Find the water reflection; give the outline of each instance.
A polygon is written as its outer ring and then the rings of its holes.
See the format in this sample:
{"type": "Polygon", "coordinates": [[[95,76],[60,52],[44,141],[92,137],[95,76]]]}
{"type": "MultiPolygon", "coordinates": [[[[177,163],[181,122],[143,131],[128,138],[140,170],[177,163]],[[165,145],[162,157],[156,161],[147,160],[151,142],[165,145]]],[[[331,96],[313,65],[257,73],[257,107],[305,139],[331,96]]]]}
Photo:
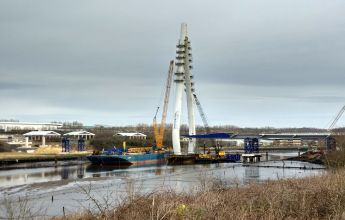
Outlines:
{"type": "Polygon", "coordinates": [[[68,168],[64,167],[63,167],[61,171],[61,179],[68,179],[69,175],[69,168],[67,167],[68,168]]]}
{"type": "MultiPolygon", "coordinates": [[[[185,183],[196,181],[195,175],[201,172],[209,172],[209,175],[216,175],[220,176],[228,181],[232,181],[236,178],[240,178],[242,183],[249,183],[255,181],[259,181],[267,179],[274,179],[280,177],[312,174],[319,171],[304,171],[301,174],[299,169],[286,170],[279,168],[281,161],[271,161],[267,162],[260,162],[263,166],[267,164],[276,168],[252,167],[244,167],[240,164],[221,164],[206,164],[198,165],[170,166],[164,165],[152,166],[130,167],[126,169],[122,168],[93,166],[87,163],[81,163],[77,165],[51,167],[8,170],[0,170],[0,190],[6,187],[11,187],[25,184],[40,183],[64,180],[79,181],[77,180],[88,178],[90,179],[103,177],[108,178],[116,178],[120,179],[129,178],[137,178],[148,179],[154,177],[160,177],[168,179],[175,182],[170,184],[178,185],[178,182],[185,182],[180,184],[181,188],[185,187],[185,183]]],[[[285,166],[306,166],[301,162],[286,162],[285,166]]],[[[317,165],[309,165],[317,168],[317,165]]]]}
{"type": "Polygon", "coordinates": [[[155,170],[155,172],[154,172],[156,176],[158,176],[162,174],[162,169],[159,167],[158,166],[155,170]]]}
{"type": "Polygon", "coordinates": [[[253,182],[257,182],[260,178],[260,171],[259,167],[244,167],[244,175],[243,182],[246,184],[253,182]]]}
{"type": "Polygon", "coordinates": [[[92,174],[92,177],[97,178],[97,177],[101,177],[101,174],[99,173],[96,173],[92,174]]]}
{"type": "Polygon", "coordinates": [[[79,165],[77,171],[77,176],[80,180],[81,179],[84,177],[85,169],[83,165],[79,165]]]}
{"type": "Polygon", "coordinates": [[[86,167],[85,165],[86,172],[110,172],[116,170],[123,170],[129,168],[129,166],[125,167],[108,166],[91,165],[87,165],[86,167]]]}

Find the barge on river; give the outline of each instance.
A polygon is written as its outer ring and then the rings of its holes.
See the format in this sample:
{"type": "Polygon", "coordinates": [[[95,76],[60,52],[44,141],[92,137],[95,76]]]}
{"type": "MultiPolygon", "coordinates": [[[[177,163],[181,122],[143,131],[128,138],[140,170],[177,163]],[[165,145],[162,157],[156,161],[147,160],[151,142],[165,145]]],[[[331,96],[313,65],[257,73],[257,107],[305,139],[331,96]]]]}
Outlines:
{"type": "Polygon", "coordinates": [[[153,152],[126,153],[125,153],[118,151],[113,150],[109,150],[103,152],[99,154],[94,154],[86,157],[93,165],[110,166],[121,167],[138,166],[149,165],[164,164],[166,160],[166,153],[161,151],[153,152]]]}

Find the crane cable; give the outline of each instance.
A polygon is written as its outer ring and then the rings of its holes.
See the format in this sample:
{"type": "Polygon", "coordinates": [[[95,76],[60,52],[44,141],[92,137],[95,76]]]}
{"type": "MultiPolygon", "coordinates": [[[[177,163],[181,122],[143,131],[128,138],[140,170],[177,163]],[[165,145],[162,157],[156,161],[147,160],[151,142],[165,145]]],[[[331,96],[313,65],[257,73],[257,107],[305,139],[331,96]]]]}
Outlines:
{"type": "Polygon", "coordinates": [[[336,124],[339,120],[343,114],[345,110],[345,105],[344,105],[337,114],[331,122],[331,123],[327,130],[330,131],[334,128],[336,124]]]}

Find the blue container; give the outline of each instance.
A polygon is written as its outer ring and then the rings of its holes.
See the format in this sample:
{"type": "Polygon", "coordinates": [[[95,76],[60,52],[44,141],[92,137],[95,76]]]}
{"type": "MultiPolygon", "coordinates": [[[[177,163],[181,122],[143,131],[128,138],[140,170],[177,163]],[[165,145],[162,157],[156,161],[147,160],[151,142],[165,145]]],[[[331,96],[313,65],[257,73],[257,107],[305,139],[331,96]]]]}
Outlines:
{"type": "Polygon", "coordinates": [[[238,153],[234,154],[226,154],[226,155],[225,157],[227,161],[232,162],[236,162],[241,160],[241,155],[238,153]]]}
{"type": "Polygon", "coordinates": [[[247,153],[258,153],[259,151],[259,140],[256,138],[245,138],[244,141],[244,152],[247,153]]]}
{"type": "Polygon", "coordinates": [[[62,142],[62,152],[69,152],[70,150],[70,142],[68,138],[67,137],[63,137],[62,142]]]}

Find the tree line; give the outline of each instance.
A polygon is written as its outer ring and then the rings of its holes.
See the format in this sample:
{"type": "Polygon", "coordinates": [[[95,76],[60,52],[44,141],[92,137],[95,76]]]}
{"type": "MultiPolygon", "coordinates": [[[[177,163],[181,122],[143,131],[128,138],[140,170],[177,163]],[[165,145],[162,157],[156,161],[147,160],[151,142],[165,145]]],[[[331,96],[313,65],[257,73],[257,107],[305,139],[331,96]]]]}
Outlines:
{"type": "MultiPolygon", "coordinates": [[[[123,141],[126,141],[126,145],[129,147],[149,147],[155,145],[155,140],[152,125],[148,124],[139,124],[135,125],[106,127],[101,126],[95,127],[88,129],[90,132],[95,133],[95,137],[90,143],[97,149],[107,148],[115,146],[122,146],[123,141]],[[122,132],[139,132],[147,135],[146,140],[142,140],[130,139],[122,137],[116,136],[116,134],[122,132]]],[[[302,127],[304,128],[283,128],[263,127],[255,128],[245,127],[243,128],[231,125],[218,125],[216,126],[211,126],[210,129],[211,133],[224,133],[247,134],[256,135],[264,133],[307,133],[326,132],[325,129],[302,127]]],[[[172,124],[167,124],[164,135],[164,146],[171,147],[172,145],[172,124]]],[[[212,144],[211,140],[197,140],[199,146],[207,145],[205,146],[209,148],[212,144]]],[[[186,124],[182,124],[180,131],[181,135],[188,134],[188,127],[186,124]]],[[[204,134],[206,129],[202,126],[196,126],[196,134],[204,134]]]]}

